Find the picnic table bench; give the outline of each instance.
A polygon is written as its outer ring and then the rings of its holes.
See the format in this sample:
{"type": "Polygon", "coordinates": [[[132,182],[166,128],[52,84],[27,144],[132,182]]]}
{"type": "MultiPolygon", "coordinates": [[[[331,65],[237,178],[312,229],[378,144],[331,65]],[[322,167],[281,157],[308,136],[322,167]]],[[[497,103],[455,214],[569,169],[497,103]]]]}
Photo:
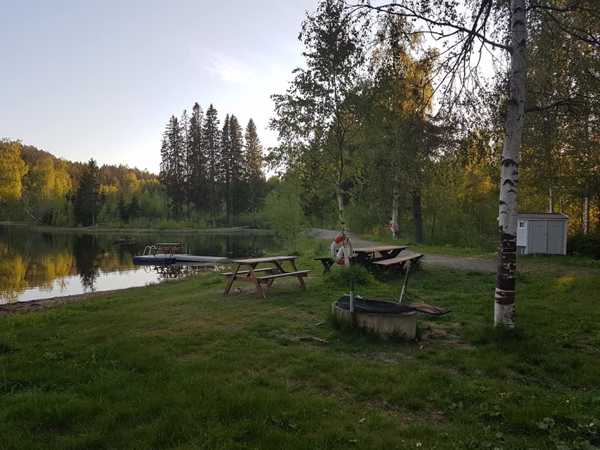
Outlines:
{"type": "MultiPolygon", "coordinates": [[[[394,258],[407,248],[407,246],[389,245],[384,245],[380,246],[364,247],[353,248],[354,253],[351,259],[354,262],[367,266],[376,261],[384,260],[394,258]]],[[[323,266],[325,272],[329,272],[334,262],[333,258],[329,257],[318,257],[313,259],[320,261],[323,266]]]]}
{"type": "Polygon", "coordinates": [[[269,287],[273,285],[274,280],[287,277],[296,277],[302,289],[306,289],[304,279],[308,274],[310,270],[297,270],[296,263],[297,256],[275,256],[271,257],[252,258],[242,259],[235,259],[231,261],[235,266],[233,272],[227,272],[222,274],[229,278],[223,295],[228,295],[233,285],[236,280],[253,283],[255,285],[257,295],[265,298],[265,287],[269,287]],[[260,264],[269,264],[273,266],[264,268],[256,268],[260,264]],[[292,271],[285,270],[284,263],[288,263],[291,267],[292,271]],[[248,270],[239,270],[243,267],[248,267],[248,270]],[[256,276],[260,273],[265,273],[265,275],[256,276]]]}
{"type": "Polygon", "coordinates": [[[378,260],[382,260],[396,257],[407,248],[407,246],[389,245],[381,245],[383,246],[362,247],[354,248],[355,258],[359,263],[370,263],[378,260]]]}
{"type": "Polygon", "coordinates": [[[404,270],[406,264],[410,262],[411,264],[419,261],[424,255],[422,254],[407,254],[409,255],[398,256],[391,258],[382,260],[374,261],[373,262],[374,265],[387,269],[395,269],[404,270]]]}

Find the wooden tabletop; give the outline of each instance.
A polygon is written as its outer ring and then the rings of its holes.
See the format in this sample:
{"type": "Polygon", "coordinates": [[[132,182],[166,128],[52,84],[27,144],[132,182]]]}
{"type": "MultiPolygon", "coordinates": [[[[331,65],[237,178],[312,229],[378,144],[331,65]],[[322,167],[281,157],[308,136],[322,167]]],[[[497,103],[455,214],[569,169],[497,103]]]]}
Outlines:
{"type": "Polygon", "coordinates": [[[354,248],[354,252],[365,253],[378,252],[382,251],[384,252],[396,250],[403,250],[407,248],[407,246],[406,246],[387,245],[389,246],[384,246],[364,247],[354,248]]]}
{"type": "Polygon", "coordinates": [[[273,262],[280,261],[284,261],[295,260],[299,257],[295,256],[274,256],[270,257],[251,258],[245,259],[236,259],[230,260],[234,263],[241,264],[253,264],[273,262]]]}

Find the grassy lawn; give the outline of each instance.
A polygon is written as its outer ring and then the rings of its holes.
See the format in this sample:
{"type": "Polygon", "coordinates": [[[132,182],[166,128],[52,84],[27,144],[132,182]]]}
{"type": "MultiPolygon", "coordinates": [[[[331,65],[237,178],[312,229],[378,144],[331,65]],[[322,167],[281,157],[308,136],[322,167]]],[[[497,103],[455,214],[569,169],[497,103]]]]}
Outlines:
{"type": "MultiPolygon", "coordinates": [[[[306,294],[282,282],[264,301],[244,292],[225,299],[221,294],[224,282],[216,275],[108,294],[92,300],[32,313],[0,317],[0,449],[412,449],[417,448],[588,449],[600,446],[600,276],[570,274],[555,278],[542,272],[523,275],[519,283],[518,332],[509,335],[491,328],[493,275],[442,270],[422,271],[410,281],[411,298],[451,308],[453,313],[441,319],[421,319],[419,342],[380,341],[368,336],[340,331],[327,319],[330,303],[345,290],[313,271],[306,294]]],[[[370,283],[361,293],[375,296],[398,295],[399,283],[370,283]]],[[[300,265],[317,268],[307,256],[300,265]]]]}
{"type": "Polygon", "coordinates": [[[484,249],[477,247],[462,247],[449,245],[417,244],[415,242],[401,238],[398,240],[393,240],[389,234],[384,235],[376,234],[361,234],[360,236],[365,239],[392,245],[408,245],[412,251],[428,254],[456,256],[473,257],[494,258],[497,253],[491,249],[484,249]]]}
{"type": "MultiPolygon", "coordinates": [[[[596,260],[589,256],[535,255],[530,255],[524,256],[522,255],[518,257],[518,266],[527,271],[533,271],[543,273],[551,273],[562,272],[566,270],[579,268],[584,269],[596,269],[600,270],[600,260],[596,260]]],[[[408,245],[410,250],[428,255],[439,255],[463,257],[473,257],[491,260],[497,260],[497,252],[493,250],[471,247],[458,247],[450,245],[417,244],[404,240],[394,240],[389,237],[383,237],[380,235],[366,234],[360,236],[366,239],[388,244],[408,245]]]]}

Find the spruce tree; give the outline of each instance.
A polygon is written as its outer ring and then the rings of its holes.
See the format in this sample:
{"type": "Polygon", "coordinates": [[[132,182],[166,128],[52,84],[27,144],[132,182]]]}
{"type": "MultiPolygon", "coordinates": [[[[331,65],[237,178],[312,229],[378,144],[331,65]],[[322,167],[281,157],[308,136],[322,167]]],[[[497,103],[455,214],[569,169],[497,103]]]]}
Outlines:
{"type": "Polygon", "coordinates": [[[252,211],[257,209],[261,201],[265,186],[265,178],[262,169],[263,160],[262,157],[262,148],[254,121],[250,119],[246,127],[245,134],[244,171],[244,180],[248,194],[248,209],[252,211]]]}
{"type": "Polygon", "coordinates": [[[187,164],[189,172],[188,189],[189,198],[194,206],[200,211],[207,207],[205,195],[207,189],[206,162],[206,156],[204,153],[203,131],[202,133],[203,112],[199,104],[195,102],[189,124],[188,137],[188,149],[187,153],[188,159],[187,164]]]}
{"type": "Polygon", "coordinates": [[[99,169],[94,159],[91,159],[85,167],[74,200],[74,212],[77,223],[86,226],[94,225],[100,208],[100,200],[99,189],[100,185],[99,178],[99,169]]]}
{"type": "Polygon", "coordinates": [[[206,157],[207,190],[206,195],[207,206],[209,211],[214,218],[219,208],[219,201],[217,195],[217,189],[219,177],[220,158],[221,154],[220,145],[221,138],[219,130],[219,124],[218,113],[212,104],[207,109],[202,130],[203,138],[203,153],[206,157]]]}
{"type": "Polygon", "coordinates": [[[190,167],[188,163],[190,157],[189,153],[190,149],[189,140],[190,142],[189,133],[189,125],[190,119],[186,109],[184,109],[179,123],[181,132],[181,140],[182,144],[181,159],[178,161],[180,173],[177,180],[182,184],[178,187],[181,191],[180,195],[186,208],[186,210],[189,214],[189,205],[191,201],[189,188],[191,175],[190,172],[190,167]]]}
{"type": "Polygon", "coordinates": [[[230,185],[228,203],[228,221],[231,223],[232,216],[239,214],[242,209],[244,194],[243,180],[244,176],[244,160],[243,131],[235,115],[231,115],[229,121],[229,141],[230,149],[229,157],[230,185]]]}
{"type": "Polygon", "coordinates": [[[186,166],[185,161],[185,139],[182,128],[177,117],[171,116],[169,122],[163,135],[163,141],[161,151],[162,160],[161,165],[160,180],[166,188],[167,194],[171,201],[176,217],[180,214],[182,205],[185,203],[186,196],[185,179],[186,166]]]}
{"type": "Polygon", "coordinates": [[[219,169],[219,184],[221,197],[224,201],[227,219],[227,223],[230,223],[232,206],[231,202],[232,194],[232,176],[231,158],[232,152],[231,143],[230,116],[226,115],[223,127],[221,133],[221,155],[219,169]]]}

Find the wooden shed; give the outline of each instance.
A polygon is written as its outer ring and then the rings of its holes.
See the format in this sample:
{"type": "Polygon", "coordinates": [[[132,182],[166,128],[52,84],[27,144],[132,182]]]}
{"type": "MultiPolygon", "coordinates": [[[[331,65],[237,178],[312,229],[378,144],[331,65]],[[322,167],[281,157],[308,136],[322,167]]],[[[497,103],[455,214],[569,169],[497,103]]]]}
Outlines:
{"type": "Polygon", "coordinates": [[[558,213],[521,213],[518,215],[517,232],[517,246],[518,254],[526,255],[531,254],[549,254],[566,255],[567,246],[568,216],[558,213]]]}

